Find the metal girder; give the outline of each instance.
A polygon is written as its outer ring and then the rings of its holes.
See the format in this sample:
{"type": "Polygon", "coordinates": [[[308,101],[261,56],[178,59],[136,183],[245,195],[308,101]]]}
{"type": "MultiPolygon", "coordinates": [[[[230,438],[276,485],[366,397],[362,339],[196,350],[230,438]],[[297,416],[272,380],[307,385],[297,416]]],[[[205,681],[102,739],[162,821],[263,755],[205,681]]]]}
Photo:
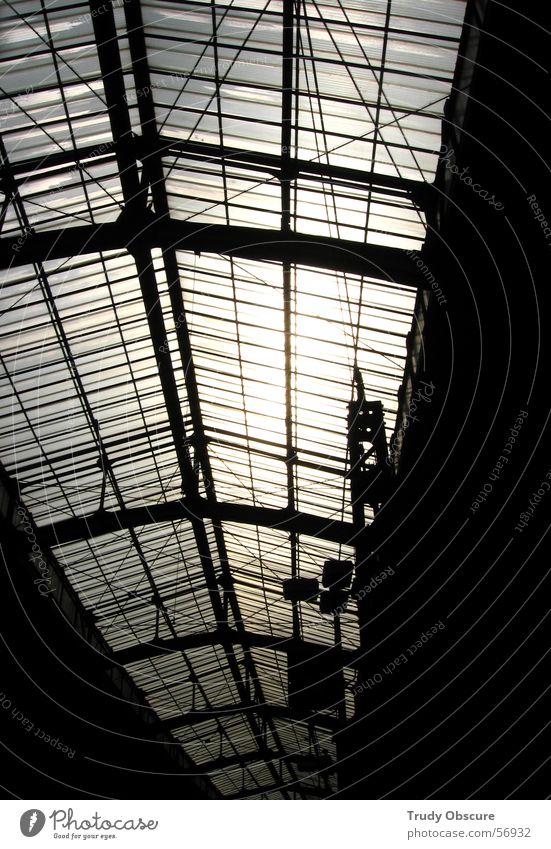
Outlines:
{"type": "MultiPolygon", "coordinates": [[[[297,645],[308,647],[321,656],[326,652],[335,652],[334,646],[327,646],[296,639],[292,637],[284,638],[261,633],[243,632],[227,628],[220,628],[213,631],[196,633],[165,639],[158,639],[136,644],[127,648],[119,650],[113,654],[113,658],[119,665],[126,665],[162,655],[210,645],[228,645],[237,644],[249,647],[259,647],[282,651],[286,651],[297,645]]],[[[356,652],[344,649],[340,649],[343,666],[353,666],[356,660],[356,652]]]]}
{"type": "Polygon", "coordinates": [[[314,797],[323,799],[332,795],[332,791],[330,787],[308,786],[301,782],[294,782],[275,784],[267,787],[261,788],[257,791],[243,790],[235,794],[223,797],[226,801],[251,798],[255,798],[261,795],[270,793],[287,791],[288,792],[299,792],[303,795],[309,795],[314,797]]]}
{"type": "MultiPolygon", "coordinates": [[[[132,136],[130,117],[125,97],[125,89],[112,4],[104,4],[98,14],[100,0],[90,0],[104,89],[109,111],[109,117],[117,158],[126,210],[121,215],[122,221],[144,220],[148,187],[143,188],[140,181],[137,163],[126,143],[132,136]]],[[[159,375],[182,480],[182,489],[187,496],[195,497],[198,492],[198,482],[186,446],[186,433],[179,394],[170,354],[164,346],[167,335],[151,254],[146,241],[142,238],[135,240],[132,251],[144,304],[159,375]]],[[[203,521],[192,515],[191,520],[213,610],[218,622],[225,622],[225,613],[203,521]]]]}
{"type": "MultiPolygon", "coordinates": [[[[384,188],[397,192],[410,194],[419,205],[424,205],[428,194],[432,191],[431,184],[425,182],[334,165],[315,160],[304,160],[290,156],[286,166],[289,174],[294,178],[299,177],[325,178],[353,185],[361,185],[384,188]]],[[[180,154],[187,155],[206,161],[221,159],[238,165],[251,166],[279,175],[281,167],[281,159],[278,155],[261,152],[245,151],[229,147],[187,140],[183,141],[162,136],[159,141],[159,152],[163,155],[171,154],[176,155],[180,154]]],[[[136,142],[141,155],[148,156],[149,150],[139,137],[136,142]]]]}
{"type": "MultiPolygon", "coordinates": [[[[217,758],[211,761],[197,765],[193,768],[183,772],[184,774],[195,775],[209,775],[213,773],[240,767],[245,764],[271,760],[286,763],[299,763],[303,756],[299,753],[291,754],[282,756],[280,751],[267,749],[262,752],[258,750],[242,754],[217,758]]],[[[320,761],[319,767],[316,767],[316,773],[321,772],[327,775],[336,771],[336,763],[330,763],[326,764],[320,761]]],[[[304,788],[307,793],[309,788],[304,788]]]]}
{"type": "Polygon", "coordinates": [[[115,149],[113,141],[100,144],[90,145],[56,152],[28,160],[22,160],[14,162],[10,162],[9,166],[0,164],[0,179],[22,175],[31,175],[37,172],[37,176],[43,177],[42,171],[46,171],[50,173],[53,169],[67,165],[73,165],[78,162],[84,162],[91,159],[98,160],[106,158],[113,158],[115,149]]]}
{"type": "MultiPolygon", "coordinates": [[[[205,438],[199,391],[196,380],[191,342],[188,330],[175,243],[171,238],[161,244],[169,294],[176,330],[195,439],[195,452],[205,479],[212,481],[208,448],[205,438]]],[[[151,96],[150,76],[141,5],[139,0],[128,0],[124,9],[135,82],[138,89],[142,89],[146,96],[140,99],[139,115],[142,132],[148,141],[158,143],[158,132],[155,108],[151,96]]],[[[232,590],[232,577],[229,567],[223,531],[218,521],[213,521],[213,530],[224,583],[223,603],[225,618],[230,611],[239,632],[245,631],[237,596],[232,590]]],[[[154,206],[163,232],[170,220],[170,213],[164,172],[161,157],[155,154],[143,169],[144,175],[151,188],[154,206]]],[[[251,676],[255,694],[262,702],[264,698],[252,656],[245,650],[243,669],[232,652],[226,644],[225,648],[228,665],[240,698],[243,702],[251,697],[247,681],[243,681],[242,672],[251,676]]],[[[253,714],[249,714],[246,718],[261,752],[266,749],[262,725],[253,714]]],[[[204,522],[199,519],[193,519],[199,554],[203,557],[201,539],[207,540],[204,522]]],[[[207,490],[207,500],[216,506],[217,501],[213,485],[207,490]]],[[[272,722],[271,732],[276,747],[283,748],[272,722]]],[[[213,6],[213,37],[216,44],[216,14],[213,6]]],[[[273,764],[267,763],[272,776],[277,780],[277,772],[273,764]]],[[[213,244],[208,239],[206,250],[213,244]]],[[[210,578],[205,570],[208,584],[210,578]]]]}
{"type": "MultiPolygon", "coordinates": [[[[283,0],[282,63],[281,132],[281,166],[279,175],[281,203],[281,230],[287,234],[291,233],[291,175],[288,169],[292,144],[293,88],[293,44],[295,32],[294,25],[294,0],[283,0]]],[[[289,261],[284,261],[282,266],[283,282],[284,355],[285,419],[285,456],[287,491],[287,508],[294,512],[296,508],[296,472],[297,452],[294,445],[293,408],[293,389],[292,322],[293,318],[292,287],[292,269],[289,261]]],[[[297,577],[297,533],[291,530],[289,537],[291,559],[290,566],[291,577],[297,577]]],[[[298,602],[292,601],[292,621],[293,637],[298,638],[301,632],[300,608],[298,602]]]]}
{"type": "Polygon", "coordinates": [[[13,238],[0,240],[0,269],[110,250],[126,250],[133,254],[139,250],[158,248],[219,254],[263,261],[287,262],[368,276],[416,288],[428,286],[427,282],[405,251],[401,249],[332,238],[275,230],[227,225],[202,224],[169,218],[138,211],[130,216],[123,215],[115,222],[54,230],[32,234],[15,251],[13,238]]]}
{"type": "Polygon", "coordinates": [[[97,47],[98,58],[103,80],[103,88],[107,104],[119,174],[126,208],[133,208],[141,203],[145,206],[145,198],[141,189],[136,160],[128,143],[133,135],[129,112],[125,98],[125,86],[120,59],[117,29],[111,7],[107,9],[104,0],[90,0],[90,7],[97,47]]]}
{"type": "MultiPolygon", "coordinates": [[[[131,147],[125,144],[131,134],[129,113],[124,94],[125,90],[112,3],[108,2],[102,5],[101,21],[94,21],[98,52],[121,179],[125,206],[118,223],[135,231],[136,221],[147,230],[147,214],[145,208],[149,183],[140,181],[136,159],[133,155],[131,147]]],[[[145,237],[137,231],[129,249],[134,258],[152,341],[156,354],[158,370],[182,478],[182,489],[185,495],[195,497],[198,493],[198,480],[187,450],[186,433],[173,367],[169,353],[165,348],[166,330],[156,278],[152,263],[151,245],[145,237]]],[[[223,603],[222,590],[218,584],[206,530],[202,519],[194,517],[191,520],[198,552],[202,565],[212,607],[217,622],[224,624],[227,620],[227,606],[223,603]]],[[[231,651],[227,653],[228,665],[240,698],[244,700],[248,697],[248,689],[242,679],[240,668],[231,651]]],[[[134,0],[131,7],[138,18],[137,29],[129,27],[129,39],[143,38],[143,25],[139,4],[134,0]]],[[[254,735],[260,740],[261,730],[253,714],[246,717],[254,735]]],[[[92,13],[100,0],[91,0],[92,13]]],[[[270,770],[276,781],[279,776],[272,766],[270,770]]],[[[200,691],[208,705],[208,700],[201,687],[200,691]]],[[[128,3],[125,14],[129,14],[128,3]]]]}
{"type": "Polygon", "coordinates": [[[239,755],[220,757],[208,762],[197,765],[193,771],[190,769],[186,774],[193,775],[207,775],[241,766],[245,764],[271,760],[276,761],[285,760],[280,751],[267,749],[263,751],[256,750],[239,755]]]}
{"type": "Polygon", "coordinates": [[[78,518],[68,519],[40,528],[41,540],[51,547],[78,540],[89,539],[126,529],[167,522],[204,518],[218,521],[260,526],[287,532],[292,531],[325,540],[348,545],[354,544],[354,526],[350,523],[327,519],[298,511],[220,502],[212,504],[206,499],[198,496],[194,498],[184,498],[180,500],[117,511],[104,510],[78,518]]]}
{"type": "MultiPolygon", "coordinates": [[[[211,162],[220,160],[278,176],[281,168],[281,157],[275,154],[252,151],[189,140],[180,140],[162,136],[153,143],[138,134],[128,140],[128,148],[138,160],[147,162],[152,155],[187,156],[200,161],[211,162]]],[[[430,183],[374,172],[333,165],[318,160],[304,160],[290,156],[287,168],[292,178],[300,177],[317,180],[321,177],[334,182],[359,186],[368,186],[396,193],[398,197],[403,193],[410,195],[419,206],[424,207],[434,188],[430,183]]],[[[26,175],[90,159],[98,159],[113,155],[114,146],[112,142],[101,145],[91,145],[11,163],[9,171],[13,176],[26,175]]],[[[8,170],[0,167],[0,178],[8,170]]]]}
{"type": "MultiPolygon", "coordinates": [[[[309,723],[319,728],[325,729],[333,733],[339,731],[343,724],[339,719],[325,714],[315,713],[305,716],[293,714],[286,705],[262,704],[250,702],[236,704],[232,703],[206,708],[202,710],[192,710],[164,720],[160,724],[162,729],[172,731],[214,719],[223,719],[227,717],[233,717],[239,714],[267,716],[274,718],[280,718],[291,721],[309,723]]],[[[259,752],[260,757],[264,757],[263,752],[259,752]]]]}

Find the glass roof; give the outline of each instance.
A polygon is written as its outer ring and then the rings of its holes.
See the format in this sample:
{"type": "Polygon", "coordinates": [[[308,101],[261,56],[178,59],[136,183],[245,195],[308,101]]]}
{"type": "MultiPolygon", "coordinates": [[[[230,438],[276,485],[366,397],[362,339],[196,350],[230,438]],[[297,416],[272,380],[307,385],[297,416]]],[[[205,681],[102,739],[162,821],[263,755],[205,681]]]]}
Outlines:
{"type": "MultiPolygon", "coordinates": [[[[336,641],[335,617],[321,615],[316,605],[283,601],[282,581],[292,575],[319,578],[324,559],[354,559],[353,546],[283,524],[217,517],[217,504],[294,511],[351,525],[346,405],[354,398],[354,369],[362,373],[367,399],[383,401],[388,438],[393,431],[415,298],[415,278],[396,281],[390,274],[351,273],[338,262],[341,240],[398,251],[422,246],[426,223],[415,187],[434,178],[444,103],[450,92],[465,4],[456,0],[364,0],[203,2],[130,0],[105,4],[38,0],[5,0],[0,10],[0,136],[3,244],[11,250],[1,287],[1,460],[20,483],[23,499],[40,527],[56,532],[67,520],[177,503],[184,496],[208,505],[204,515],[138,519],[117,529],[59,539],[54,552],[106,640],[170,731],[225,796],[307,797],[334,793],[337,778],[299,772],[297,755],[324,753],[335,760],[334,711],[298,721],[289,712],[286,650],[277,641],[291,638],[330,648],[336,641]],[[117,223],[134,200],[127,187],[132,179],[139,190],[140,214],[226,229],[262,245],[266,231],[281,233],[280,259],[220,251],[216,241],[198,250],[188,235],[174,245],[160,245],[145,229],[137,248],[87,247],[83,227],[117,223]],[[286,259],[285,238],[306,233],[336,247],[334,268],[286,259]],[[75,228],[75,255],[55,259],[35,248],[35,234],[75,228]],[[238,635],[232,642],[212,638],[222,625],[238,635]],[[293,33],[285,46],[284,20],[293,33]],[[159,640],[165,649],[147,652],[159,640]]],[[[337,625],[344,650],[360,645],[355,605],[352,601],[337,625]]],[[[353,713],[353,698],[347,690],[346,715],[353,713]]]]}

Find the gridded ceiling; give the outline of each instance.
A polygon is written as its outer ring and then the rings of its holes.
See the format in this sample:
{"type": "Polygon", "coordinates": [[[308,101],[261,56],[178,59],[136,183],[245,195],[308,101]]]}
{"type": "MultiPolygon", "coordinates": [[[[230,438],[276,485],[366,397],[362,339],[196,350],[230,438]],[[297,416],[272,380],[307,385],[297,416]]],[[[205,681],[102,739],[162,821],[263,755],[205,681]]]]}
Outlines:
{"type": "MultiPolygon", "coordinates": [[[[300,772],[298,755],[313,754],[335,759],[334,730],[345,717],[331,709],[300,721],[288,711],[286,638],[353,651],[360,644],[354,602],[337,621],[306,602],[295,607],[282,599],[281,582],[292,574],[318,578],[325,558],[354,559],[347,451],[347,403],[354,397],[353,370],[361,370],[367,399],[383,401],[389,437],[393,428],[415,298],[414,268],[397,278],[386,269],[424,241],[425,215],[416,189],[434,177],[444,102],[450,92],[465,4],[454,0],[310,2],[97,2],[3,0],[1,18],[0,105],[3,252],[0,459],[19,481],[25,503],[55,544],[55,553],[106,640],[176,739],[226,796],[327,797],[336,789],[335,773],[300,772]],[[355,245],[385,248],[365,272],[342,261],[355,245]],[[52,233],[52,245],[69,226],[76,246],[61,257],[41,248],[37,233],[52,233]],[[125,226],[130,219],[140,236],[102,243],[107,224],[125,226]],[[222,250],[217,240],[223,231],[248,249],[222,250]],[[288,246],[301,235],[314,237],[297,257],[288,246]],[[277,247],[262,255],[267,232],[276,234],[277,247]],[[316,260],[317,240],[329,250],[330,262],[316,260]],[[180,237],[158,240],[169,221],[180,237]],[[121,519],[117,527],[101,524],[108,513],[121,519]],[[312,520],[286,523],[289,511],[312,520]]],[[[349,689],[345,713],[354,711],[349,689]]]]}

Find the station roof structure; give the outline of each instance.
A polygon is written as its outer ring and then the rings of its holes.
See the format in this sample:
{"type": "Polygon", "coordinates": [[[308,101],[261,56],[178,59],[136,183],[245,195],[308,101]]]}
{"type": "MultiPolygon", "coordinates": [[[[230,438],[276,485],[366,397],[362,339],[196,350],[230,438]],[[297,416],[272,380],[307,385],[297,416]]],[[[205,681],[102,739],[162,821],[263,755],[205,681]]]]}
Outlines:
{"type": "MultiPolygon", "coordinates": [[[[167,729],[225,797],[328,797],[336,788],[336,775],[299,770],[304,755],[335,759],[334,733],[343,717],[331,709],[302,720],[292,716],[288,705],[287,646],[300,643],[357,651],[360,639],[353,601],[337,622],[309,603],[292,604],[282,598],[282,581],[292,575],[319,577],[325,559],[354,559],[346,407],[354,396],[354,373],[361,372],[367,398],[383,401],[388,437],[393,432],[419,273],[406,251],[421,249],[427,228],[423,192],[436,171],[445,99],[450,95],[465,9],[462,0],[239,0],[232,2],[109,0],[5,0],[0,10],[1,302],[1,461],[19,483],[23,499],[119,663],[125,666],[167,729]]],[[[355,709],[347,689],[347,717],[355,709]]]]}

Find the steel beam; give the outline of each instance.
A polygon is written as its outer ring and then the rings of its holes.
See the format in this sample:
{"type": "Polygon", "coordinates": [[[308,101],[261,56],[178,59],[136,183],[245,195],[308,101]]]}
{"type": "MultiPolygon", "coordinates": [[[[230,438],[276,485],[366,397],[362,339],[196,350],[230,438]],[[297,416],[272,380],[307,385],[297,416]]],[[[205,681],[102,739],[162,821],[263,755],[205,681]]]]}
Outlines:
{"type": "Polygon", "coordinates": [[[267,749],[263,751],[256,750],[239,755],[220,757],[202,764],[198,765],[192,770],[183,771],[183,774],[196,775],[209,775],[213,773],[241,767],[245,764],[263,761],[276,761],[285,760],[280,751],[267,749]]]}
{"type": "MultiPolygon", "coordinates": [[[[124,143],[131,137],[129,113],[124,95],[125,91],[112,3],[103,3],[101,23],[95,23],[98,52],[109,109],[111,128],[116,150],[125,206],[119,222],[133,230],[137,221],[143,227],[147,221],[146,204],[148,183],[140,181],[136,161],[131,147],[124,143]]],[[[156,278],[151,259],[151,246],[143,235],[136,232],[129,249],[135,262],[153,346],[155,350],[158,370],[182,478],[182,490],[185,495],[192,498],[198,495],[198,480],[187,450],[186,431],[171,358],[165,347],[166,331],[156,278]]],[[[191,518],[198,553],[202,563],[205,580],[216,621],[221,624],[227,622],[227,610],[217,578],[204,523],[199,517],[191,518]]],[[[228,664],[240,698],[244,701],[248,696],[248,690],[242,679],[241,670],[231,652],[226,651],[228,664]]],[[[136,19],[134,26],[129,26],[129,39],[144,38],[139,4],[135,0],[132,4],[132,13],[136,19]]],[[[260,739],[261,730],[254,716],[250,714],[248,721],[256,738],[260,739]]],[[[175,639],[176,635],[172,621],[167,616],[167,623],[175,639]]],[[[199,683],[199,690],[208,705],[209,699],[199,683]]],[[[91,0],[91,10],[97,9],[98,0],[91,0]]],[[[270,770],[277,781],[278,775],[274,767],[270,770]]],[[[131,12],[127,3],[126,14],[131,12]]]]}
{"type": "MultiPolygon", "coordinates": [[[[316,713],[306,716],[295,716],[286,705],[264,704],[251,702],[236,704],[231,703],[198,710],[192,710],[164,720],[159,724],[163,730],[172,731],[214,719],[222,720],[227,717],[233,717],[240,714],[272,717],[292,721],[309,723],[318,728],[322,728],[334,733],[342,729],[342,722],[333,716],[316,713]]],[[[261,759],[264,753],[259,752],[261,759]]]]}
{"type": "Polygon", "coordinates": [[[401,249],[331,238],[323,238],[305,234],[248,227],[202,224],[156,216],[145,212],[122,217],[116,222],[40,232],[28,236],[23,245],[15,246],[14,238],[0,239],[0,269],[112,250],[125,250],[133,253],[137,250],[158,248],[219,254],[263,261],[287,262],[368,276],[416,288],[429,285],[405,251],[401,249]]]}
{"type": "MultiPolygon", "coordinates": [[[[322,644],[306,643],[292,637],[284,638],[262,633],[243,632],[228,628],[220,628],[213,631],[196,633],[165,639],[158,639],[136,644],[127,648],[119,650],[113,654],[113,658],[119,665],[127,665],[171,653],[185,651],[195,648],[213,645],[222,645],[229,646],[235,644],[251,647],[259,647],[282,651],[287,651],[298,644],[308,647],[321,656],[326,652],[335,652],[334,646],[326,646],[322,644]]],[[[343,666],[353,666],[356,661],[356,653],[349,650],[341,649],[340,653],[342,657],[343,666]]]]}
{"type": "MultiPolygon", "coordinates": [[[[253,151],[246,151],[231,147],[188,140],[179,140],[164,136],[153,142],[137,135],[128,140],[128,148],[137,159],[147,164],[151,156],[186,157],[204,162],[217,162],[223,160],[228,164],[249,168],[275,176],[280,176],[281,160],[279,155],[253,151]]],[[[403,194],[411,196],[418,205],[424,207],[434,188],[430,183],[374,172],[333,165],[318,160],[304,160],[290,156],[287,168],[293,178],[300,177],[317,181],[321,178],[350,186],[366,186],[391,192],[398,197],[403,194]]],[[[92,145],[10,163],[9,173],[15,176],[23,175],[31,176],[35,171],[39,177],[44,170],[113,155],[114,142],[92,145]]],[[[0,177],[8,173],[8,169],[0,166],[0,177]]]]}
{"type": "MultiPolygon", "coordinates": [[[[187,326],[175,242],[171,239],[161,245],[180,353],[184,370],[185,384],[189,402],[195,440],[195,447],[205,479],[212,480],[208,450],[205,436],[198,388],[195,377],[192,348],[187,326]],[[184,316],[184,323],[179,319],[184,316]]],[[[145,138],[155,144],[159,141],[155,109],[151,95],[150,76],[141,5],[139,0],[128,0],[124,11],[136,86],[147,95],[140,99],[139,110],[141,128],[145,138]]],[[[223,531],[216,520],[213,524],[216,545],[224,582],[224,593],[221,597],[225,618],[231,613],[239,632],[245,631],[236,594],[232,590],[232,578],[228,563],[223,531]]],[[[155,208],[163,229],[170,220],[170,211],[162,161],[160,155],[154,155],[144,168],[144,175],[150,185],[155,208]]],[[[251,697],[247,675],[251,675],[256,696],[260,701],[264,699],[252,656],[246,651],[244,670],[238,663],[230,648],[226,643],[225,648],[228,665],[240,698],[244,702],[251,697]]],[[[246,718],[261,752],[266,749],[263,727],[254,714],[249,714],[246,718]]],[[[202,520],[194,519],[194,524],[206,541],[205,527],[202,520]]],[[[213,487],[208,487],[207,500],[216,506],[217,501],[213,487]]],[[[272,727],[272,735],[275,745],[282,748],[276,729],[272,727]]],[[[213,6],[213,39],[216,44],[216,13],[213,6]]],[[[274,764],[268,763],[268,768],[277,782],[278,776],[274,764]]],[[[201,540],[196,530],[196,536],[200,557],[202,553],[201,540]]]]}
{"type": "Polygon", "coordinates": [[[299,792],[303,795],[309,795],[317,798],[324,799],[331,796],[333,792],[330,787],[307,786],[303,783],[299,781],[294,782],[275,784],[267,787],[261,788],[257,792],[245,789],[235,794],[224,796],[224,800],[234,800],[251,798],[255,798],[262,795],[277,792],[299,792]]]}
{"type": "Polygon", "coordinates": [[[141,190],[136,160],[128,143],[132,139],[133,135],[128,107],[125,98],[125,87],[119,52],[118,35],[112,8],[106,8],[105,0],[90,0],[90,9],[97,46],[97,53],[103,81],[103,87],[108,110],[119,174],[126,207],[131,209],[140,204],[145,205],[145,198],[141,190]]]}
{"type": "Polygon", "coordinates": [[[225,522],[260,526],[287,532],[291,531],[342,544],[354,544],[354,526],[350,523],[333,520],[295,511],[221,502],[212,505],[206,498],[197,497],[117,511],[103,510],[83,517],[64,520],[48,526],[40,526],[41,541],[51,547],[82,539],[90,539],[125,529],[145,526],[153,524],[202,518],[225,522]]]}
{"type": "MultiPolygon", "coordinates": [[[[25,182],[34,175],[38,178],[44,178],[44,171],[51,177],[52,169],[61,168],[90,160],[100,160],[114,157],[114,141],[60,151],[26,160],[11,162],[7,165],[0,165],[0,179],[24,175],[26,179],[19,182],[25,182]]],[[[133,145],[133,140],[129,143],[133,145]]]]}
{"type": "MultiPolygon", "coordinates": [[[[293,763],[298,764],[303,756],[299,753],[282,756],[280,751],[267,749],[263,753],[258,750],[237,755],[222,757],[198,765],[188,770],[182,770],[183,774],[196,775],[210,775],[214,773],[241,767],[245,764],[266,761],[280,761],[286,764],[293,763]]],[[[336,765],[330,761],[326,764],[320,761],[319,766],[315,768],[315,774],[322,773],[326,775],[336,771],[336,765]]],[[[308,792],[308,788],[304,787],[305,792],[308,792]]],[[[314,772],[314,768],[308,771],[314,772]]]]}
{"type": "MultiPolygon", "coordinates": [[[[431,190],[431,185],[425,182],[373,172],[332,165],[316,160],[304,160],[290,156],[287,167],[293,178],[299,177],[332,180],[357,186],[361,185],[390,190],[399,194],[410,194],[416,203],[423,205],[428,194],[431,190]]],[[[234,148],[186,140],[184,141],[161,136],[158,150],[164,157],[168,154],[194,157],[202,161],[214,161],[222,159],[228,163],[245,166],[253,166],[278,176],[281,168],[281,159],[278,155],[261,152],[245,151],[234,148]]],[[[140,137],[136,142],[141,155],[147,157],[150,152],[140,137]]]]}

